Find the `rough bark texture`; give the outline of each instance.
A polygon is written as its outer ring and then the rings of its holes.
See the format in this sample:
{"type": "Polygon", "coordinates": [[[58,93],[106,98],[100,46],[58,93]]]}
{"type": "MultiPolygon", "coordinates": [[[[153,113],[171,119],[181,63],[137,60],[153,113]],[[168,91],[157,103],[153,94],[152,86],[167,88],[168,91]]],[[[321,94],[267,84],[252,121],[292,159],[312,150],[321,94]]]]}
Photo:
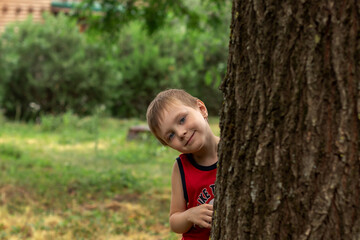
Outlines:
{"type": "Polygon", "coordinates": [[[233,3],[228,68],[227,74],[221,87],[225,97],[221,118],[221,140],[219,148],[219,163],[216,190],[215,213],[211,239],[231,240],[238,239],[312,239],[316,240],[325,239],[360,239],[360,76],[360,1],[354,0],[301,1],[287,0],[283,1],[267,0],[234,0],[233,3]]]}

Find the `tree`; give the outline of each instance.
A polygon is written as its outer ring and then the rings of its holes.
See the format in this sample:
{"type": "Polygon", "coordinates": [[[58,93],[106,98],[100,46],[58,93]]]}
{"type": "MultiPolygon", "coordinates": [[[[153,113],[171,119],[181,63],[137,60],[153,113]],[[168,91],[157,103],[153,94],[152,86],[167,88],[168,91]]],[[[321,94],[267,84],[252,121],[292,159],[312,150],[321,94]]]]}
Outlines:
{"type": "Polygon", "coordinates": [[[232,17],[227,74],[221,86],[224,96],[224,103],[221,113],[221,141],[219,147],[219,164],[216,188],[215,214],[213,222],[212,239],[360,239],[360,67],[360,4],[357,0],[341,1],[291,1],[253,0],[247,1],[233,0],[232,17]]]}
{"type": "Polygon", "coordinates": [[[208,25],[215,27],[221,25],[223,15],[221,9],[229,4],[220,0],[190,0],[174,1],[152,0],[143,1],[133,0],[82,0],[80,4],[75,4],[76,8],[74,15],[76,18],[80,19],[92,29],[103,33],[107,32],[113,35],[117,32],[124,26],[130,22],[136,20],[142,20],[149,33],[152,33],[170,22],[174,21],[174,17],[184,19],[188,27],[195,28],[203,28],[208,25]],[[200,6],[207,6],[202,9],[200,6]]]}

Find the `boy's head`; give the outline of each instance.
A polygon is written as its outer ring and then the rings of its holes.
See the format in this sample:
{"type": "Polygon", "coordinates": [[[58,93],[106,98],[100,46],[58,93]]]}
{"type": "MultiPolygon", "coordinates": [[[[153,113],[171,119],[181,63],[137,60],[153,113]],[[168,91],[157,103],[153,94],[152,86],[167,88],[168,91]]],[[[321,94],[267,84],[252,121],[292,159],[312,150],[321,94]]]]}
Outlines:
{"type": "Polygon", "coordinates": [[[161,92],[155,97],[148,107],[146,116],[149,127],[151,131],[162,144],[167,145],[164,141],[159,135],[160,126],[162,117],[165,111],[169,111],[171,107],[177,104],[181,104],[185,105],[189,107],[196,108],[197,106],[198,99],[181,89],[170,89],[161,92]]]}

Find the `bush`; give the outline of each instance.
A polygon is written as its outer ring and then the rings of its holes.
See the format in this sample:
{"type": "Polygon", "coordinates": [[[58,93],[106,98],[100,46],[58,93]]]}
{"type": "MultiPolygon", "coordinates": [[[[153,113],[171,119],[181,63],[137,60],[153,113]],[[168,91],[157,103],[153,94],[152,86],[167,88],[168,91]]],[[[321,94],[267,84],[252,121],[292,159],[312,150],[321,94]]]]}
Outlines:
{"type": "Polygon", "coordinates": [[[117,69],[112,67],[103,44],[87,41],[86,36],[78,31],[77,23],[62,15],[56,17],[46,16],[44,24],[34,23],[30,20],[9,27],[2,36],[0,48],[0,68],[4,71],[0,76],[2,85],[0,89],[1,99],[1,106],[6,109],[5,113],[9,118],[28,119],[33,118],[41,113],[49,113],[56,114],[71,110],[81,115],[92,113],[95,107],[102,104],[109,105],[109,97],[113,88],[113,84],[117,84],[122,79],[114,77],[120,75],[113,73],[117,69]]]}
{"type": "Polygon", "coordinates": [[[156,94],[160,91],[169,88],[182,88],[205,102],[211,115],[212,114],[217,115],[221,105],[222,97],[221,93],[218,88],[226,69],[227,45],[224,37],[218,38],[214,32],[202,32],[198,30],[188,30],[179,23],[175,26],[166,28],[157,32],[150,36],[141,27],[140,22],[132,22],[129,26],[124,29],[120,36],[118,43],[114,46],[113,53],[114,62],[116,62],[118,69],[122,74],[123,80],[118,87],[114,96],[112,112],[113,116],[128,117],[144,117],[147,106],[156,94]]]}
{"type": "Polygon", "coordinates": [[[65,16],[61,15],[56,17],[46,16],[44,24],[34,23],[30,20],[7,28],[0,40],[0,109],[4,109],[7,117],[18,119],[37,119],[41,116],[52,114],[56,115],[71,111],[80,116],[94,113],[100,106],[113,116],[125,118],[134,117],[144,118],[147,106],[153,98],[159,91],[169,88],[182,88],[205,102],[211,115],[217,115],[221,105],[222,97],[218,88],[226,69],[227,45],[227,35],[219,34],[212,29],[187,29],[184,23],[180,21],[174,21],[172,26],[168,26],[149,36],[139,21],[132,22],[121,31],[118,39],[106,39],[107,35],[92,35],[79,32],[76,23],[65,16]]]}
{"type": "Polygon", "coordinates": [[[122,74],[122,83],[116,87],[116,92],[113,97],[113,101],[112,112],[114,116],[125,117],[135,117],[144,116],[147,105],[153,96],[161,89],[174,85],[170,78],[171,73],[170,68],[174,62],[173,56],[163,55],[159,45],[155,42],[153,37],[150,38],[138,22],[134,22],[122,32],[118,40],[113,46],[113,60],[116,64],[118,69],[122,74]]]}
{"type": "Polygon", "coordinates": [[[208,31],[190,30],[178,31],[176,27],[171,30],[166,32],[159,36],[159,44],[163,45],[162,48],[165,53],[174,56],[175,59],[171,76],[173,82],[179,83],[180,87],[188,91],[188,92],[204,101],[210,114],[217,115],[221,105],[222,99],[222,95],[219,89],[219,86],[226,70],[227,46],[227,36],[220,36],[215,32],[209,29],[208,31]],[[165,43],[161,40],[170,38],[171,42],[165,43]]]}

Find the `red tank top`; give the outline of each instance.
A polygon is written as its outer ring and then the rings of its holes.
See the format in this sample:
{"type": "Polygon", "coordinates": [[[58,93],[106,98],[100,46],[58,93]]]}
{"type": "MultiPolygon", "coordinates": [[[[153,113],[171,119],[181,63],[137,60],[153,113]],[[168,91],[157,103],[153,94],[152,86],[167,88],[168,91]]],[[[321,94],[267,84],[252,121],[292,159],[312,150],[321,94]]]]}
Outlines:
{"type": "MultiPolygon", "coordinates": [[[[184,195],[186,202],[187,209],[206,203],[211,205],[213,202],[215,190],[215,184],[217,168],[217,163],[210,166],[202,166],[196,163],[196,162],[193,158],[192,154],[181,154],[177,160],[181,176],[182,183],[184,195]]],[[[184,233],[182,239],[187,240],[208,240],[210,236],[210,229],[202,228],[194,225],[188,232],[184,233]]]]}

